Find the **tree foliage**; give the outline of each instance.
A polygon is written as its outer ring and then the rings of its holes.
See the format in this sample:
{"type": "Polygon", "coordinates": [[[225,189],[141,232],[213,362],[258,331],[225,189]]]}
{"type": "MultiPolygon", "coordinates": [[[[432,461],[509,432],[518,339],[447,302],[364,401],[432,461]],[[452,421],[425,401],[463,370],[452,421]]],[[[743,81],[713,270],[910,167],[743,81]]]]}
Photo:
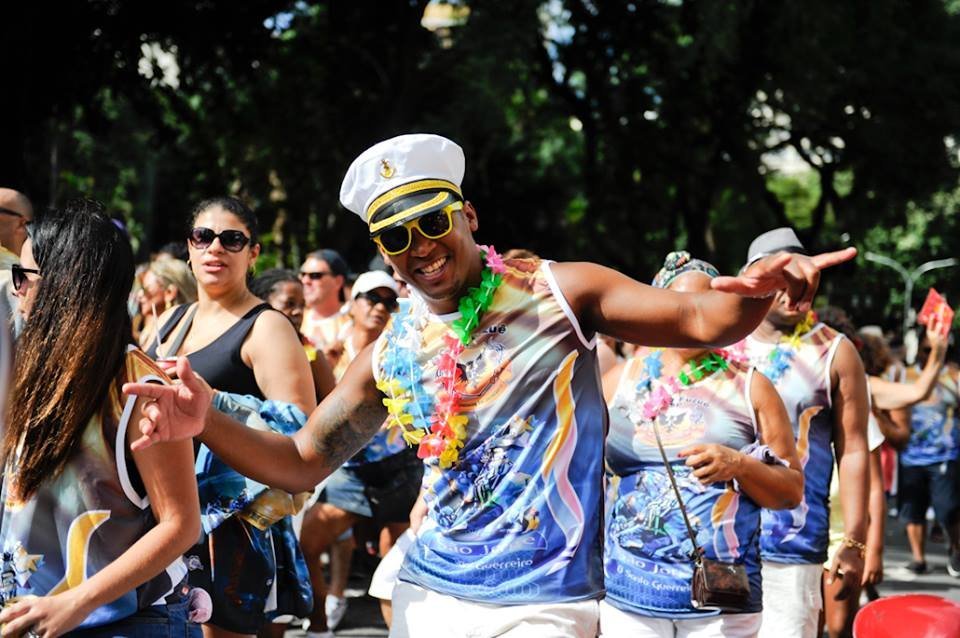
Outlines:
{"type": "MultiPolygon", "coordinates": [[[[731,271],[740,265],[751,236],[776,225],[793,223],[813,249],[850,242],[912,263],[954,251],[948,232],[956,232],[957,148],[952,144],[960,123],[960,43],[956,2],[876,0],[870,3],[652,0],[602,3],[595,0],[460,0],[470,10],[467,22],[431,33],[420,24],[429,0],[254,0],[237,4],[213,0],[174,0],[153,5],[105,0],[58,3],[42,0],[12,6],[4,30],[10,91],[1,124],[8,152],[0,157],[0,180],[27,190],[40,205],[78,193],[97,196],[127,221],[143,252],[182,235],[192,202],[224,192],[242,195],[257,207],[266,232],[266,261],[295,265],[306,251],[322,245],[339,248],[359,270],[372,254],[363,226],[337,204],[340,180],[351,158],[373,142],[405,131],[434,131],[458,140],[468,155],[464,191],[481,212],[481,238],[502,247],[523,246],[553,258],[598,260],[645,279],[656,269],[665,251],[683,246],[731,271]],[[785,171],[782,159],[792,156],[806,171],[785,171]]],[[[865,318],[896,307],[897,280],[861,263],[832,276],[825,290],[838,302],[850,305],[865,318]]]]}

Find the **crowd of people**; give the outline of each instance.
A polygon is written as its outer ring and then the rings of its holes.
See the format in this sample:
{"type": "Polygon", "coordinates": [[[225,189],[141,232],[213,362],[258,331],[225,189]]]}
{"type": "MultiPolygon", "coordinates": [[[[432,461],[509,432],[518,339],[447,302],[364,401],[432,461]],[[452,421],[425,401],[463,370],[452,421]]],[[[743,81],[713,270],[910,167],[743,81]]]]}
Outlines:
{"type": "Polygon", "coordinates": [[[960,578],[960,495],[957,367],[948,361],[950,327],[935,319],[926,326],[917,362],[907,366],[874,328],[857,329],[840,308],[812,308],[822,270],[853,258],[853,249],[811,256],[788,227],[763,233],[750,244],[741,272],[730,277],[685,251],[670,253],[648,286],[595,263],[556,263],[524,250],[499,251],[474,241],[481,216],[460,190],[466,162],[459,145],[434,134],[393,137],[366,150],[348,167],[340,203],[366,223],[382,265],[354,277],[345,259],[332,248],[313,250],[296,270],[253,271],[261,249],[256,213],[236,197],[207,198],[190,211],[185,239],[136,266],[126,233],[98,203],[82,199],[36,214],[25,195],[0,188],[0,276],[16,336],[5,422],[0,597],[3,634],[47,638],[72,632],[82,636],[280,636],[296,618],[310,638],[329,638],[346,610],[346,584],[355,552],[382,558],[371,586],[392,636],[819,636],[849,636],[861,596],[882,581],[884,528],[891,496],[906,524],[916,574],[925,572],[928,508],[949,545],[948,573],[960,578]]]}

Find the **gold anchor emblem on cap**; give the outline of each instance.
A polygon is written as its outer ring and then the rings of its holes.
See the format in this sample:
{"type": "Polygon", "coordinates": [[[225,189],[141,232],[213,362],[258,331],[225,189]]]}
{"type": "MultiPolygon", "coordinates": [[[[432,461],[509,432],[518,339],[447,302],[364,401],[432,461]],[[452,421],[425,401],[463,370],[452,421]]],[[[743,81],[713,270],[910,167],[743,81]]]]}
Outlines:
{"type": "Polygon", "coordinates": [[[395,172],[395,169],[390,163],[387,159],[380,159],[381,166],[380,171],[380,175],[384,178],[388,179],[394,176],[395,172]]]}

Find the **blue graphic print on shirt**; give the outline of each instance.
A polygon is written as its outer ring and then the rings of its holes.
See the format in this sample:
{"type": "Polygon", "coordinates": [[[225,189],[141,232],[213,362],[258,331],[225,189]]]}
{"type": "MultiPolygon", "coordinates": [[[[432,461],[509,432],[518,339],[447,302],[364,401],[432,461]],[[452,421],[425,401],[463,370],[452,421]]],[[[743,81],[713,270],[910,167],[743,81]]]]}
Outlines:
{"type": "MultiPolygon", "coordinates": [[[[599,597],[602,593],[601,526],[603,434],[606,418],[597,372],[594,341],[586,342],[561,302],[548,265],[529,260],[512,260],[493,302],[459,361],[465,379],[461,392],[461,413],[469,417],[466,442],[457,462],[443,470],[434,458],[425,464],[424,493],[430,512],[402,567],[400,578],[440,593],[484,603],[517,604],[569,601],[599,597]]],[[[420,378],[413,380],[413,393],[437,393],[436,361],[443,348],[443,336],[454,317],[433,315],[420,300],[404,303],[380,338],[374,355],[381,375],[385,349],[399,345],[415,353],[420,378]]]]}

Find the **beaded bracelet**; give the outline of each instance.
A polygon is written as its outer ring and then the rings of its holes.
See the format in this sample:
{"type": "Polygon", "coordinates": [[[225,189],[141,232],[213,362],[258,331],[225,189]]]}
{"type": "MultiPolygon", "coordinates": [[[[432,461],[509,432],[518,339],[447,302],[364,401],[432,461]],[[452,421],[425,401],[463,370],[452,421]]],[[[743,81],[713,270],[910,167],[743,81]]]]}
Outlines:
{"type": "Polygon", "coordinates": [[[861,559],[865,558],[866,549],[866,545],[863,543],[852,538],[844,536],[841,542],[848,547],[852,547],[858,550],[861,559]]]}

